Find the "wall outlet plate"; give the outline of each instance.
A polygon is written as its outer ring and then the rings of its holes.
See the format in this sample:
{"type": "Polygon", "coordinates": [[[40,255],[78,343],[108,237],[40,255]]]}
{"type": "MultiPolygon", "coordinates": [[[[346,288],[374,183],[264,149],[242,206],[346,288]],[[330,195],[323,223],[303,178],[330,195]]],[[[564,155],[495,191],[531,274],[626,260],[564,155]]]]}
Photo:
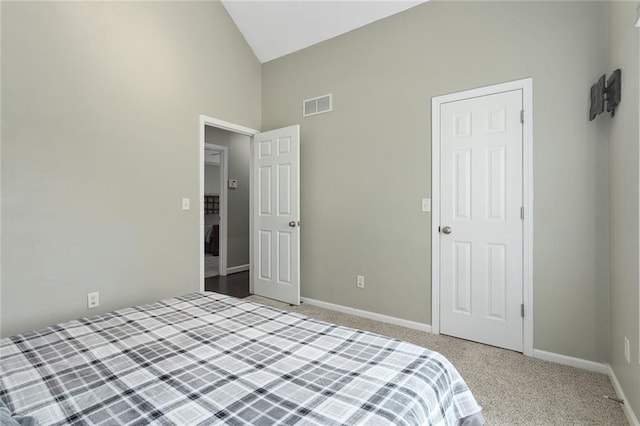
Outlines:
{"type": "Polygon", "coordinates": [[[421,211],[424,212],[430,212],[431,210],[431,199],[429,198],[423,198],[422,200],[421,207],[421,211]]]}
{"type": "Polygon", "coordinates": [[[89,309],[95,308],[99,306],[99,292],[92,292],[94,293],[89,293],[87,296],[87,305],[89,309]]]}
{"type": "Polygon", "coordinates": [[[364,288],[364,276],[362,275],[357,275],[357,284],[356,284],[358,288],[364,288]]]}

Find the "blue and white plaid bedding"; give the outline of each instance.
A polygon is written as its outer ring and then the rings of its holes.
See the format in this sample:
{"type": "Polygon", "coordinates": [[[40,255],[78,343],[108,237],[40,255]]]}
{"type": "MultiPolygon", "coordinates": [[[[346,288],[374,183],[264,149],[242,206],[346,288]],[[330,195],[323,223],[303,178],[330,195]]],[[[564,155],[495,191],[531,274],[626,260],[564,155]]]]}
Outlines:
{"type": "Polygon", "coordinates": [[[0,397],[13,416],[32,416],[42,424],[159,425],[189,425],[223,423],[237,425],[303,424],[308,425],[388,425],[461,424],[463,420],[482,421],[481,411],[467,386],[450,362],[439,354],[411,344],[371,333],[339,326],[269,307],[214,293],[204,293],[178,297],[53,326],[0,340],[0,397]]]}

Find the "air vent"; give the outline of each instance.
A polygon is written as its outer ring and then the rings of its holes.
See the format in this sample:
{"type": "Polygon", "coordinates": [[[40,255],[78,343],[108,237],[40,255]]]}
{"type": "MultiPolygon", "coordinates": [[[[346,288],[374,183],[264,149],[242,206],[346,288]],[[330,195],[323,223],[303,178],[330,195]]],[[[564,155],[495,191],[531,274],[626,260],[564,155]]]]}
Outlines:
{"type": "Polygon", "coordinates": [[[328,94],[316,98],[308,99],[303,101],[303,117],[324,113],[332,111],[332,94],[328,94]]]}

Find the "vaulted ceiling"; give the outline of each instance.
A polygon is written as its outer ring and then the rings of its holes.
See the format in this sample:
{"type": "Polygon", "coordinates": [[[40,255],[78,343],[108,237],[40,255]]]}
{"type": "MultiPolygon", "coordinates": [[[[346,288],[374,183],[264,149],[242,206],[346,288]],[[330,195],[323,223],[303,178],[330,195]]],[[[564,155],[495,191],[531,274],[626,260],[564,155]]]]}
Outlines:
{"type": "Polygon", "coordinates": [[[222,0],[223,4],[260,62],[264,63],[371,23],[411,8],[428,0],[398,0],[390,1],[368,0],[334,1],[312,0],[291,0],[285,1],[263,0],[222,0]]]}

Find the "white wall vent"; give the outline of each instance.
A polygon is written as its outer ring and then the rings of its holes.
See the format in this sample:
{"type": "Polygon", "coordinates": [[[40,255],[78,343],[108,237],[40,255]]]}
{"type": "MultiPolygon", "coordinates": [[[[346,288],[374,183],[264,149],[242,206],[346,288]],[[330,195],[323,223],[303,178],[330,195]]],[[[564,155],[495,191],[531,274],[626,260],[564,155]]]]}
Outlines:
{"type": "Polygon", "coordinates": [[[308,99],[303,101],[303,117],[324,113],[332,111],[332,94],[327,94],[319,97],[308,99]]]}

